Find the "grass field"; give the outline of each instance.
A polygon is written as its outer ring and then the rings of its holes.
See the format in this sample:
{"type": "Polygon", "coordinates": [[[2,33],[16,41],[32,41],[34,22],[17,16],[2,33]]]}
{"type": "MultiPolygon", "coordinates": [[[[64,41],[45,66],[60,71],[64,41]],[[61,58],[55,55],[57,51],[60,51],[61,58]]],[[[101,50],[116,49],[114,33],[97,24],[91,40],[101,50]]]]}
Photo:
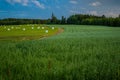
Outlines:
{"type": "Polygon", "coordinates": [[[0,26],[0,40],[25,40],[34,39],[38,39],[49,36],[56,34],[58,32],[58,28],[56,28],[44,25],[14,25],[10,26],[0,26]],[[47,31],[49,32],[46,32],[47,31]]]}
{"type": "Polygon", "coordinates": [[[94,26],[73,25],[49,25],[60,28],[64,28],[64,32],[60,34],[56,35],[43,39],[39,40],[9,41],[5,41],[1,40],[0,43],[0,80],[120,80],[120,28],[116,27],[94,26]]]}

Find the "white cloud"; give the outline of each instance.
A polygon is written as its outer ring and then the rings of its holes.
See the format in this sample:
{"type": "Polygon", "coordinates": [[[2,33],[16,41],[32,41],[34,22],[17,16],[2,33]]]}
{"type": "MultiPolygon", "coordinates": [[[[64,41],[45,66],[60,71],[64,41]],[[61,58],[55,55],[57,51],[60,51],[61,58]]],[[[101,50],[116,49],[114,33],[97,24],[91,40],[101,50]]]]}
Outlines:
{"type": "Polygon", "coordinates": [[[45,8],[44,4],[43,4],[36,0],[32,0],[33,3],[37,6],[42,9],[46,9],[45,8]]]}
{"type": "Polygon", "coordinates": [[[70,13],[75,14],[79,14],[81,12],[74,10],[69,10],[70,13]]]}
{"type": "Polygon", "coordinates": [[[104,14],[108,17],[118,17],[119,14],[112,12],[108,12],[104,14]]]}
{"type": "Polygon", "coordinates": [[[37,0],[6,0],[9,4],[13,4],[12,5],[17,3],[23,5],[24,6],[28,6],[28,3],[30,3],[34,4],[38,7],[42,9],[46,9],[45,8],[44,4],[41,3],[37,0]]]}
{"type": "Polygon", "coordinates": [[[79,3],[75,0],[71,0],[70,3],[72,4],[76,4],[79,3]]]}
{"type": "MultiPolygon", "coordinates": [[[[6,2],[8,2],[10,4],[14,4],[14,1],[12,0],[6,0],[6,2]]],[[[16,2],[16,1],[15,0],[15,2],[16,2]]]]}
{"type": "Polygon", "coordinates": [[[27,0],[23,0],[23,5],[26,6],[28,5],[29,1],[27,0]]]}
{"type": "Polygon", "coordinates": [[[15,4],[18,3],[24,5],[22,6],[27,6],[29,1],[27,0],[6,0],[7,2],[11,4],[15,4]]]}
{"type": "Polygon", "coordinates": [[[94,15],[98,15],[97,11],[90,11],[90,14],[94,15]]]}
{"type": "Polygon", "coordinates": [[[97,2],[90,3],[90,5],[96,7],[96,6],[100,6],[101,4],[101,3],[97,1],[97,2]]]}
{"type": "Polygon", "coordinates": [[[10,0],[13,1],[17,3],[21,3],[23,1],[21,0],[10,0]]]}

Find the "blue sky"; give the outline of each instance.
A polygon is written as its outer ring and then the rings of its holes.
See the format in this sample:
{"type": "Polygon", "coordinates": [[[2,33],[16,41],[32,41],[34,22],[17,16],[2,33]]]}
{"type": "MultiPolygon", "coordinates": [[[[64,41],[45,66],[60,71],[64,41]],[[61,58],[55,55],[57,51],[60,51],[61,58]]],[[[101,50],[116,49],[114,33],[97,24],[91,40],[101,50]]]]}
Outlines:
{"type": "Polygon", "coordinates": [[[73,14],[88,14],[101,15],[105,14],[103,15],[115,17],[119,15],[120,13],[120,0],[0,0],[0,17],[1,19],[6,18],[26,18],[43,19],[47,19],[51,17],[51,13],[53,12],[57,18],[61,18],[62,15],[66,17],[67,17],[73,14]]]}

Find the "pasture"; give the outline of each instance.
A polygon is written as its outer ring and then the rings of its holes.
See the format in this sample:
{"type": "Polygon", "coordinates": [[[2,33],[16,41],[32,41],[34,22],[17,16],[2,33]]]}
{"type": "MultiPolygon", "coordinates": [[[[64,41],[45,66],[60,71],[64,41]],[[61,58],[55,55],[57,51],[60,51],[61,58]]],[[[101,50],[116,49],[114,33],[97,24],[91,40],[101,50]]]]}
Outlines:
{"type": "Polygon", "coordinates": [[[13,25],[11,26],[0,26],[0,40],[26,40],[35,39],[39,39],[45,37],[51,36],[57,33],[58,32],[58,28],[51,27],[43,25],[13,25]]]}
{"type": "MultiPolygon", "coordinates": [[[[64,32],[61,33],[44,39],[38,40],[40,39],[26,40],[21,41],[1,40],[0,43],[0,80],[119,80],[120,78],[120,28],[116,27],[97,26],[73,25],[48,25],[56,28],[56,30],[59,28],[64,28],[64,32]]],[[[13,34],[16,36],[18,32],[12,33],[12,31],[11,30],[11,34],[7,34],[10,33],[5,31],[3,36],[1,31],[0,36],[4,37],[9,35],[13,34]]],[[[35,35],[36,33],[38,38],[38,31],[37,33],[35,31],[35,35]]],[[[25,35],[29,35],[29,32],[25,34],[25,35]]],[[[42,34],[47,34],[43,32],[42,34]]],[[[54,33],[54,30],[53,32],[50,33],[54,33]]],[[[32,33],[31,31],[30,36],[32,33]]],[[[25,31],[20,31],[23,32],[25,31]]]]}

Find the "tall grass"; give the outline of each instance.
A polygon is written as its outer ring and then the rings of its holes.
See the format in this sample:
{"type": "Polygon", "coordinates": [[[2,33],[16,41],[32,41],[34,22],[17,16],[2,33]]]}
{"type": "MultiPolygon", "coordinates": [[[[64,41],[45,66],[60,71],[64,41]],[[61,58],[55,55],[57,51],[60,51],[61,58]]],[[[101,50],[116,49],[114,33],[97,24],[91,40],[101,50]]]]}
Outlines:
{"type": "Polygon", "coordinates": [[[120,78],[120,28],[114,28],[99,26],[90,26],[64,25],[51,25],[53,26],[62,27],[64,28],[64,32],[55,36],[46,38],[47,39],[37,40],[23,41],[19,42],[3,41],[0,42],[0,79],[3,80],[119,80],[120,78]]]}

